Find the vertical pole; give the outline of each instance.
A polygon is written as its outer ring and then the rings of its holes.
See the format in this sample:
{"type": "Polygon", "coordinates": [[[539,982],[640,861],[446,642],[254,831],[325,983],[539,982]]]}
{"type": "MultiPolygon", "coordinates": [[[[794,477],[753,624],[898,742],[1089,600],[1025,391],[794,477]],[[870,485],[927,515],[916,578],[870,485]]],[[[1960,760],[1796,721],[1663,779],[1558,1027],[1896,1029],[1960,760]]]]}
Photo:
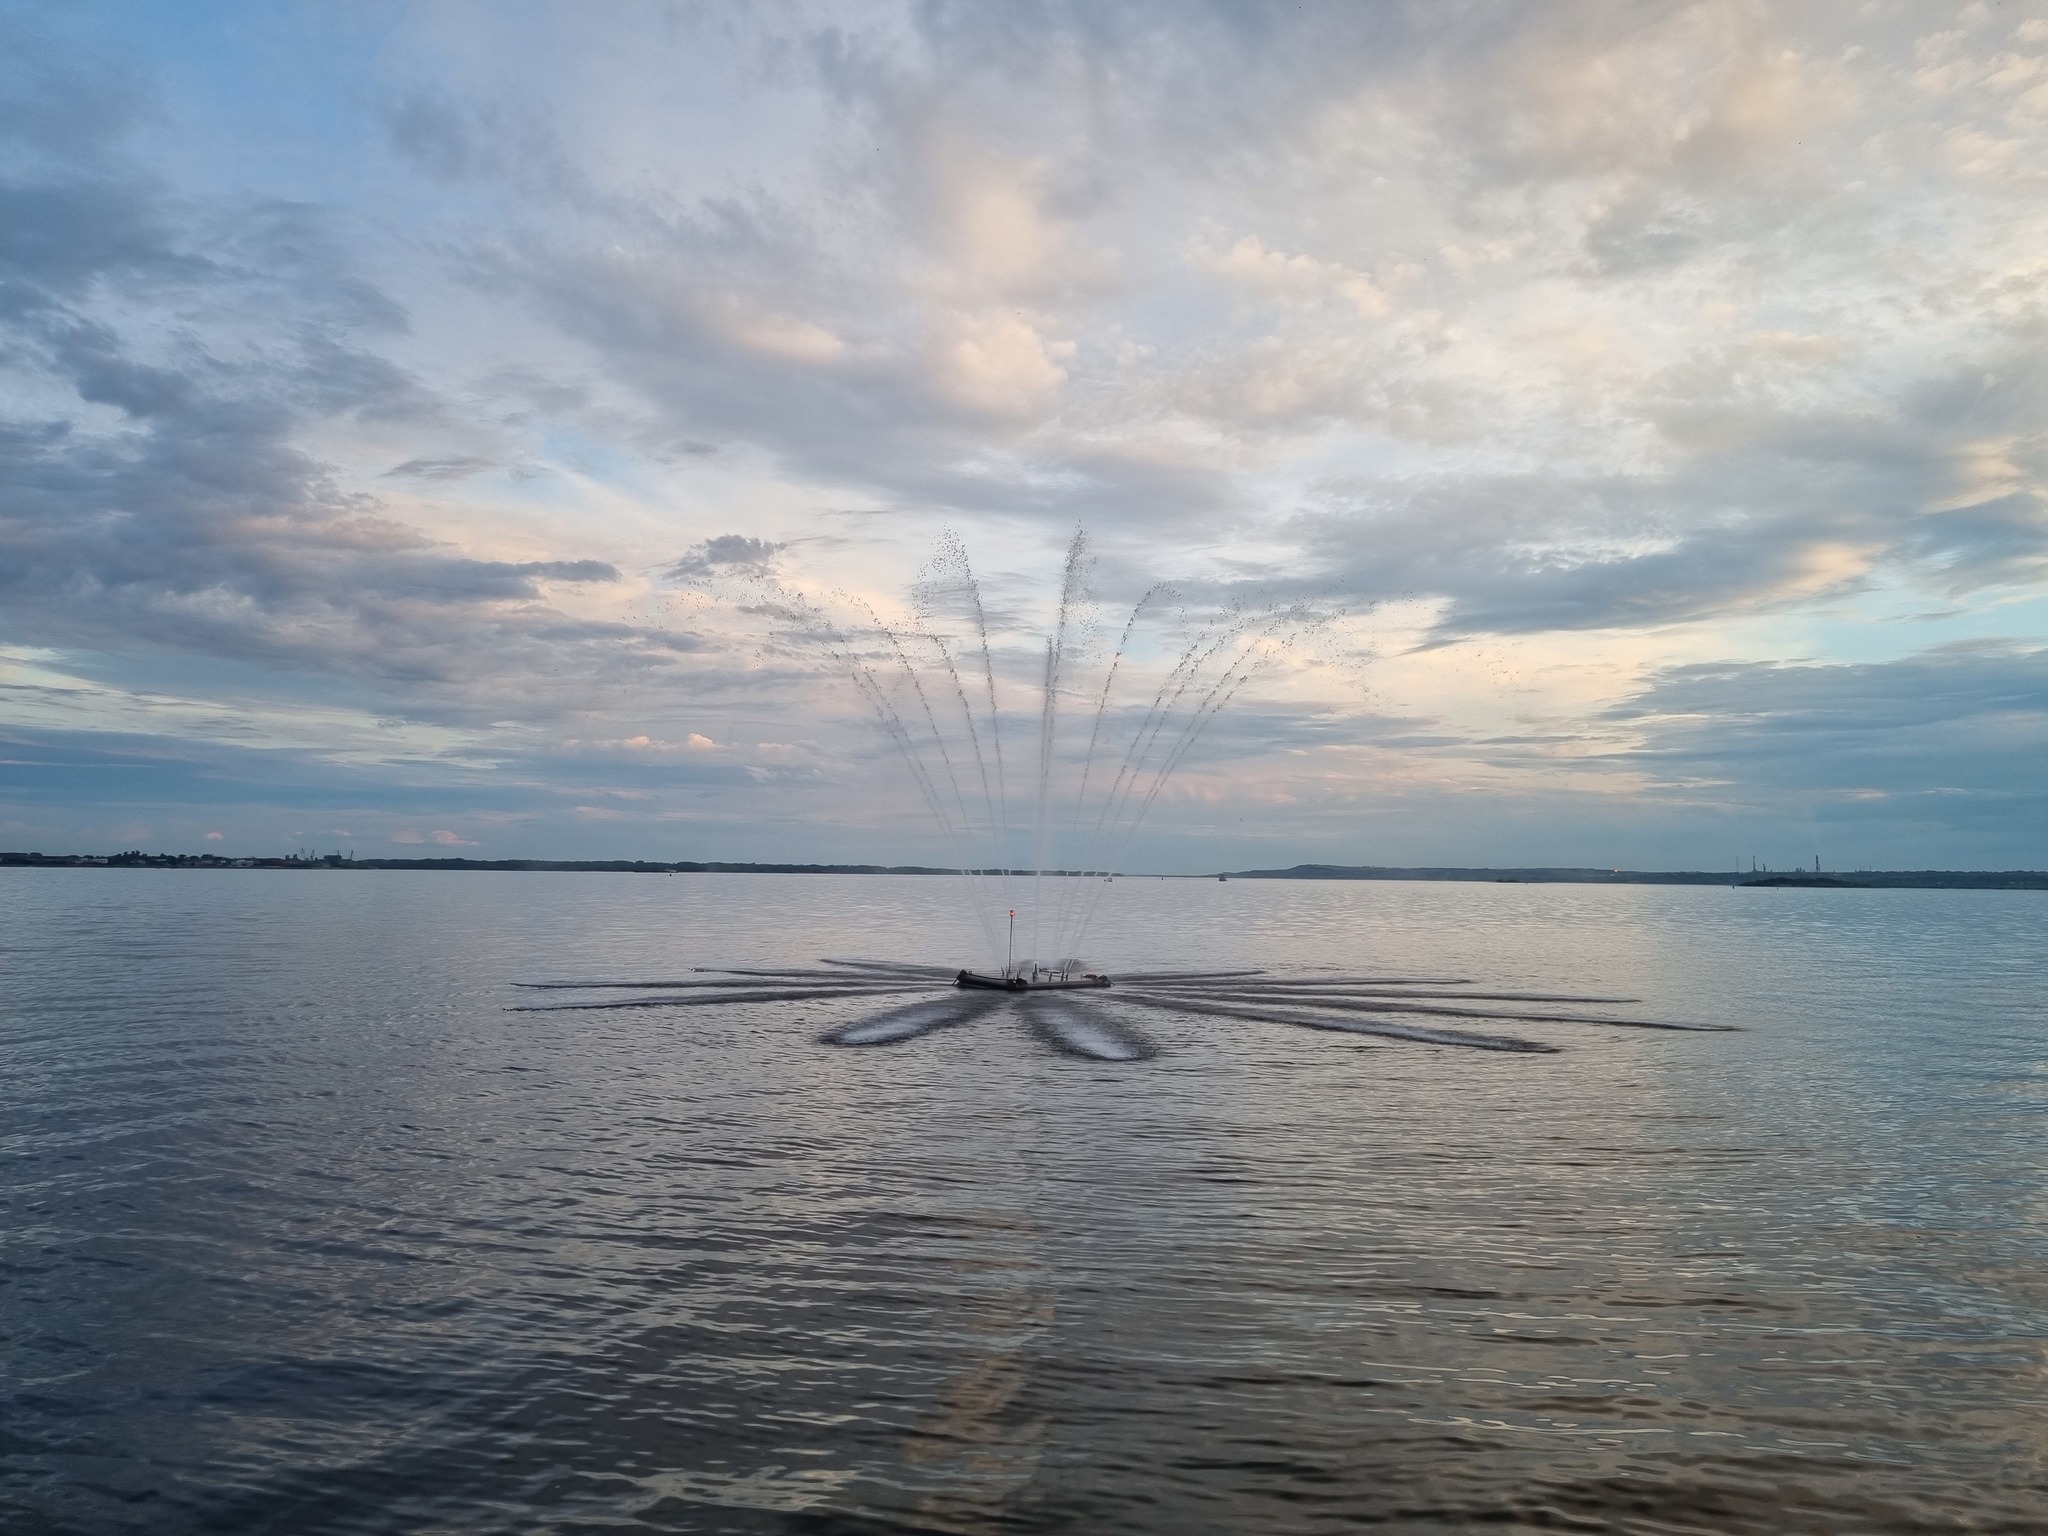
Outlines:
{"type": "Polygon", "coordinates": [[[1014,939],[1016,914],[1014,909],[1009,910],[1009,947],[1004,976],[1007,981],[1014,973],[1014,939]]]}

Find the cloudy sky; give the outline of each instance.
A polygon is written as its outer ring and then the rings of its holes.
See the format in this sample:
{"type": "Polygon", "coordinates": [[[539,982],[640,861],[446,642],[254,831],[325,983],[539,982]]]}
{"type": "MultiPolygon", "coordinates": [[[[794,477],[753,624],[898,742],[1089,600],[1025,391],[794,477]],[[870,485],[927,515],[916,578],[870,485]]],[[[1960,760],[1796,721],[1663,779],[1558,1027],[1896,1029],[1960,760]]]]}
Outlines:
{"type": "Polygon", "coordinates": [[[2048,852],[2048,4],[1314,3],[523,5],[35,5],[0,15],[0,848],[447,851],[489,856],[915,860],[939,852],[857,693],[746,600],[749,580],[841,594],[892,615],[949,532],[980,573],[1006,675],[1027,676],[1077,525],[1094,540],[1088,584],[1107,614],[1164,578],[1216,600],[1313,598],[1334,620],[1240,695],[1156,806],[1131,866],[1191,870],[1307,861],[1703,866],[2043,867],[2048,852]]]}

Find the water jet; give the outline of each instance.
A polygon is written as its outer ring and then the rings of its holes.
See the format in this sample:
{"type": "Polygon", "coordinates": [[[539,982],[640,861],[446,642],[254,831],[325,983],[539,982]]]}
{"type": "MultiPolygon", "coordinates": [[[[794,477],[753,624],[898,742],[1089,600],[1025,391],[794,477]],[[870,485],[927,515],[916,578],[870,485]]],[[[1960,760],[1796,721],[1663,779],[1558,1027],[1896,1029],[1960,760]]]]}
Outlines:
{"type": "Polygon", "coordinates": [[[1107,985],[1069,960],[1044,968],[1016,956],[1079,953],[1132,840],[1215,719],[1254,678],[1335,617],[1335,609],[1312,601],[1260,602],[1221,591],[1196,599],[1165,583],[1154,584],[1112,625],[1098,622],[1089,535],[1078,529],[1066,550],[1051,626],[1028,641],[994,623],[963,543],[948,533],[912,586],[907,613],[891,618],[852,593],[805,590],[758,570],[738,578],[753,611],[769,615],[789,642],[823,655],[848,679],[908,775],[987,942],[989,961],[956,972],[961,987],[1014,991],[1107,985]],[[993,919],[1007,911],[1008,933],[993,919]]]}

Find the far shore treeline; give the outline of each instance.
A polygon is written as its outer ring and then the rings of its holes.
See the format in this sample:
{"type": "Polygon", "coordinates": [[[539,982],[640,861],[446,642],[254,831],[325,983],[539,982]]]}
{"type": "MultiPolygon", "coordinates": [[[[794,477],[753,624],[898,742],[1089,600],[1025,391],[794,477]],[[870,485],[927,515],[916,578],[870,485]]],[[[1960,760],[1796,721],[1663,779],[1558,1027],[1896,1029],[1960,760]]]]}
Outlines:
{"type": "MultiPolygon", "coordinates": [[[[1992,871],[1858,871],[1847,873],[1741,871],[1644,871],[1586,868],[1494,868],[1304,865],[1285,868],[1143,878],[1201,879],[1434,881],[1545,884],[1630,884],[1782,887],[2048,890],[2048,872],[2024,870],[1992,871]]],[[[358,870],[430,871],[903,875],[947,875],[957,870],[932,866],[701,861],[482,859],[458,858],[358,858],[338,853],[256,858],[209,854],[152,854],[131,850],[113,854],[59,854],[0,851],[0,867],[75,868],[358,870]]],[[[1046,870],[1050,876],[1101,878],[1107,871],[1046,870]]],[[[1032,874],[1022,869],[979,873],[1032,874]]]]}

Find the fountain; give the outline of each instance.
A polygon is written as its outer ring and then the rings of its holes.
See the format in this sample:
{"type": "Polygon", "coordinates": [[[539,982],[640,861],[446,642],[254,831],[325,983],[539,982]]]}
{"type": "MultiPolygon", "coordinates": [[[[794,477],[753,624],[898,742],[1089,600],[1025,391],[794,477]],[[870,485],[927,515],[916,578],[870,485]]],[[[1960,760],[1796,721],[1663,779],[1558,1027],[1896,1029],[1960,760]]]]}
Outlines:
{"type": "Polygon", "coordinates": [[[1479,990],[1465,977],[1273,975],[1258,969],[1098,974],[1076,957],[1134,835],[1208,725],[1260,671],[1332,619],[1319,605],[1220,603],[1192,614],[1170,585],[1146,590],[1106,645],[1088,589],[1089,538],[1078,531],[1067,550],[1055,620],[1043,644],[1034,709],[1006,711],[987,611],[961,541],[948,535],[914,587],[911,614],[891,622],[851,595],[799,593],[759,571],[748,576],[751,609],[774,616],[788,638],[823,651],[854,685],[915,784],[986,938],[990,958],[982,970],[854,958],[780,969],[697,967],[670,981],[519,982],[541,990],[630,990],[641,996],[523,1005],[520,1011],[705,1006],[812,1001],[888,1003],[826,1032],[823,1042],[844,1046],[892,1045],[999,1013],[1014,1015],[1040,1040],[1067,1054],[1103,1061],[1135,1061],[1157,1053],[1129,1011],[1271,1023],[1421,1044],[1496,1051],[1552,1052],[1554,1044],[1469,1028],[1481,1020],[1659,1029],[1726,1028],[1612,1015],[1628,998],[1479,990]]]}
{"type": "Polygon", "coordinates": [[[1089,589],[1090,541],[1078,530],[1067,549],[1055,613],[1022,708],[1006,704],[1002,676],[1021,670],[1014,655],[999,658],[981,588],[959,538],[948,534],[913,586],[910,612],[891,620],[850,594],[799,592],[757,572],[749,605],[780,620],[785,638],[822,652],[850,680],[900,760],[961,879],[989,950],[988,969],[965,971],[963,984],[1032,988],[1094,985],[1079,957],[1113,871],[1206,728],[1254,677],[1332,619],[1330,609],[1313,603],[1214,602],[1197,611],[1168,583],[1145,590],[1109,638],[1089,589]]]}

